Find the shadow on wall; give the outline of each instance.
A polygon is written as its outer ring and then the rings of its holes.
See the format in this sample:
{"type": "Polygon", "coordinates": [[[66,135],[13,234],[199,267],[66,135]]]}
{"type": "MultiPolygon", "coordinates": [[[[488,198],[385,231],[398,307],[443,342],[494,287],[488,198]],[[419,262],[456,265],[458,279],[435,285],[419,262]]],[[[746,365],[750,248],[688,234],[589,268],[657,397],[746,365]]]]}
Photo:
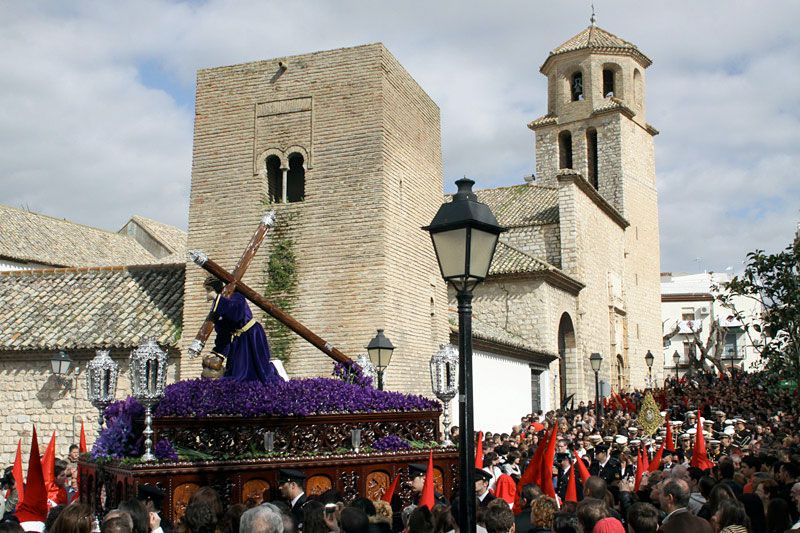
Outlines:
{"type": "Polygon", "coordinates": [[[46,409],[52,409],[55,402],[66,397],[69,392],[74,388],[74,380],[71,375],[67,379],[51,374],[36,394],[37,398],[46,409]]]}

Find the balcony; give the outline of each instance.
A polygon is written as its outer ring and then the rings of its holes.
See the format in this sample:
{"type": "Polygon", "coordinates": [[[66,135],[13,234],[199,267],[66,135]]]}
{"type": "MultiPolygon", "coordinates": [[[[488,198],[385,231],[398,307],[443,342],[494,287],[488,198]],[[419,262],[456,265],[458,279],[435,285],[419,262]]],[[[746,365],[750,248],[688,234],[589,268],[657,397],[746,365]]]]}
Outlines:
{"type": "Polygon", "coordinates": [[[702,321],[698,320],[681,320],[677,322],[678,328],[678,334],[688,334],[697,333],[702,331],[702,321]]]}

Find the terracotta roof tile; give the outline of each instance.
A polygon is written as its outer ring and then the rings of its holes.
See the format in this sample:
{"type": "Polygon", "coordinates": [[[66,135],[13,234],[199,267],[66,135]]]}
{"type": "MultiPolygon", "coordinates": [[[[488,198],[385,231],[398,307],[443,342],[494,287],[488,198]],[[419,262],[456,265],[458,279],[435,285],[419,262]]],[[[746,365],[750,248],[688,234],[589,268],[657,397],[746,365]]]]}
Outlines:
{"type": "Polygon", "coordinates": [[[476,191],[479,201],[487,204],[492,210],[501,225],[505,227],[516,227],[555,223],[559,222],[558,201],[558,192],[556,188],[540,185],[524,184],[476,191]]]}
{"type": "Polygon", "coordinates": [[[157,240],[172,252],[172,256],[180,256],[179,262],[185,261],[187,249],[187,236],[186,232],[174,226],[166,224],[138,215],[133,215],[132,220],[141,226],[157,240]]]}
{"type": "Polygon", "coordinates": [[[542,66],[543,71],[550,60],[554,56],[577,50],[588,49],[601,53],[620,54],[629,54],[633,56],[646,67],[653,63],[650,59],[639,51],[638,47],[595,25],[591,25],[552,50],[548,58],[542,66]]]}
{"type": "Polygon", "coordinates": [[[34,270],[0,273],[0,325],[0,350],[7,351],[113,348],[133,348],[145,337],[155,337],[160,343],[175,346],[180,337],[182,319],[184,276],[185,264],[118,267],[102,267],[34,270]]]}
{"type": "Polygon", "coordinates": [[[556,268],[546,262],[529,255],[499,240],[490,268],[489,275],[513,274],[522,273],[537,272],[556,268]]]}

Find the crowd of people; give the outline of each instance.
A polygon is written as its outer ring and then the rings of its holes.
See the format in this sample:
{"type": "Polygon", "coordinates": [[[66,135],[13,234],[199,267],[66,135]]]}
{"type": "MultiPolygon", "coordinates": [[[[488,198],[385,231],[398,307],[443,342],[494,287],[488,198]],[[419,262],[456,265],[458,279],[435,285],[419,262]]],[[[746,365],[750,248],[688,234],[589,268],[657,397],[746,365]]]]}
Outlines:
{"type": "MultiPolygon", "coordinates": [[[[637,418],[645,401],[645,392],[614,394],[599,413],[591,403],[531,414],[504,434],[478,434],[480,456],[476,457],[475,488],[478,528],[489,533],[661,532],[783,533],[800,527],[800,399],[793,387],[782,388],[762,374],[739,374],[731,378],[708,373],[668,382],[651,393],[665,421],[654,434],[637,418]],[[545,475],[530,483],[529,470],[551,446],[553,453],[545,475]]],[[[157,487],[141,485],[139,497],[124,502],[116,509],[99,518],[84,504],[72,503],[75,471],[68,461],[57,462],[55,476],[61,489],[41,530],[56,533],[87,533],[94,531],[121,533],[295,533],[389,533],[396,530],[412,533],[458,533],[458,498],[437,493],[428,501],[425,495],[426,465],[409,464],[407,477],[413,504],[403,507],[398,494],[375,502],[362,497],[348,503],[335,489],[313,496],[305,494],[305,473],[294,470],[280,470],[279,483],[280,498],[269,502],[258,499],[239,504],[223,501],[211,487],[203,487],[192,496],[178,524],[166,524],[160,517],[162,495],[157,487]]],[[[24,530],[15,518],[15,489],[8,475],[3,479],[8,491],[0,533],[24,530]]]]}

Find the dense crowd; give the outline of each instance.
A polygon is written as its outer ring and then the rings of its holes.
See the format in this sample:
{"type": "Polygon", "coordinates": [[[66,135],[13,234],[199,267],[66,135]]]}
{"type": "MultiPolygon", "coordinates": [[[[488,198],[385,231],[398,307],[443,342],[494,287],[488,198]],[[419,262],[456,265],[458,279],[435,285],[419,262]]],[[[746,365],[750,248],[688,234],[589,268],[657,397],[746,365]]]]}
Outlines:
{"type": "MultiPolygon", "coordinates": [[[[477,435],[480,454],[476,459],[475,486],[479,530],[491,533],[592,532],[677,532],[769,533],[800,529],[800,400],[794,387],[783,388],[763,374],[739,374],[731,378],[708,373],[666,382],[652,394],[663,424],[652,434],[638,418],[647,397],[641,392],[615,394],[604,402],[600,416],[591,403],[531,414],[506,433],[477,435]],[[538,464],[548,466],[533,482],[529,474],[538,464]]],[[[430,499],[425,491],[426,465],[409,464],[407,476],[414,504],[403,507],[397,494],[375,502],[362,497],[348,503],[335,489],[313,496],[305,494],[305,474],[295,470],[281,470],[279,480],[280,499],[269,502],[270,494],[237,505],[224,502],[210,486],[195,492],[177,524],[167,524],[159,518],[163,495],[157,487],[141,485],[139,497],[125,502],[104,516],[96,517],[88,506],[74,502],[76,452],[66,461],[56,461],[50,511],[40,530],[57,533],[87,533],[94,531],[129,533],[239,533],[263,532],[278,533],[389,533],[394,530],[415,533],[457,532],[458,499],[435,493],[430,499]]],[[[0,531],[22,531],[13,479],[8,472],[4,479],[5,515],[0,531]]]]}

